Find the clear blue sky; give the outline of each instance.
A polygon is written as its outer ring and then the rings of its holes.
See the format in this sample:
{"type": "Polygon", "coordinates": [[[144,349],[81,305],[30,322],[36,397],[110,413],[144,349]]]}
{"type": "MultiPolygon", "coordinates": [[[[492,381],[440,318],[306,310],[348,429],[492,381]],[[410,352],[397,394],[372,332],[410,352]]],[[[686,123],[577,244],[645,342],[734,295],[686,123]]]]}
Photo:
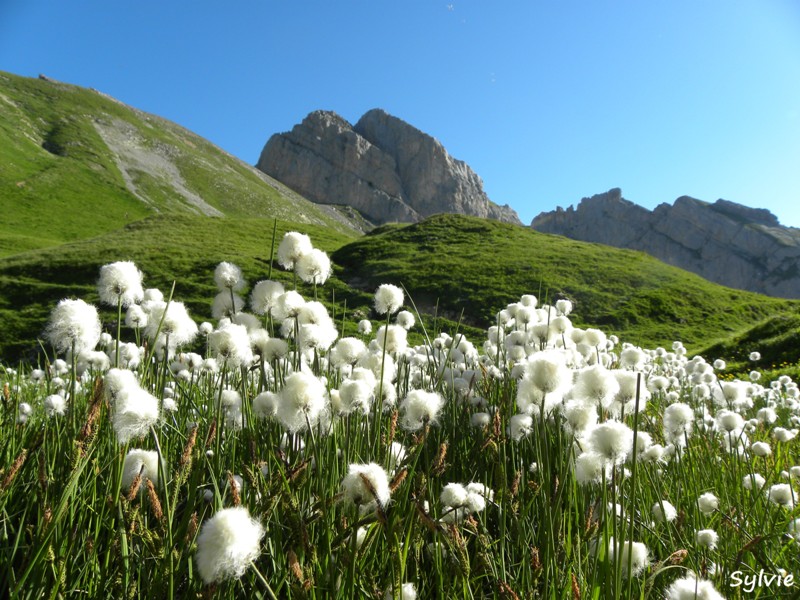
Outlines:
{"type": "Polygon", "coordinates": [[[313,109],[334,110],[353,123],[370,108],[380,107],[439,139],[452,155],[467,162],[481,177],[492,200],[513,206],[526,223],[541,211],[577,203],[583,197],[621,186],[625,197],[649,208],[687,194],[709,202],[721,198],[772,210],[784,224],[800,227],[800,2],[793,0],[319,0],[188,1],[0,0],[0,69],[31,77],[39,74],[101,90],[133,106],[172,119],[253,165],[270,134],[288,130],[313,109]]]}

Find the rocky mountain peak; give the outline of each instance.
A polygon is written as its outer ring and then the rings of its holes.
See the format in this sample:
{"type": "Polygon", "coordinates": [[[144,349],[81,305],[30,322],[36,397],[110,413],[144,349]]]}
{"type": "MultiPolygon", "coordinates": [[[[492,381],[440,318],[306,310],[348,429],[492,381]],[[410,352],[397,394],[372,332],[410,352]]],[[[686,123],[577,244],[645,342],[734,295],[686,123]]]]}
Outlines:
{"type": "Polygon", "coordinates": [[[540,214],[533,221],[530,227],[542,232],[556,234],[579,240],[644,251],[668,263],[696,273],[716,283],[780,297],[800,298],[800,230],[782,226],[772,213],[764,209],[756,209],[725,200],[709,203],[687,196],[679,197],[673,204],[663,203],[651,211],[623,198],[620,190],[615,188],[605,193],[582,199],[576,208],[570,207],[540,214]]]}
{"type": "Polygon", "coordinates": [[[314,111],[289,132],[273,135],[266,144],[257,165],[259,169],[315,202],[322,204],[342,204],[354,207],[376,224],[392,221],[414,222],[433,214],[445,212],[461,213],[516,223],[520,222],[515,212],[507,206],[499,206],[490,201],[483,189],[482,181],[466,163],[452,158],[438,141],[402,120],[380,109],[373,109],[364,114],[354,126],[335,113],[328,111],[314,111]]]}

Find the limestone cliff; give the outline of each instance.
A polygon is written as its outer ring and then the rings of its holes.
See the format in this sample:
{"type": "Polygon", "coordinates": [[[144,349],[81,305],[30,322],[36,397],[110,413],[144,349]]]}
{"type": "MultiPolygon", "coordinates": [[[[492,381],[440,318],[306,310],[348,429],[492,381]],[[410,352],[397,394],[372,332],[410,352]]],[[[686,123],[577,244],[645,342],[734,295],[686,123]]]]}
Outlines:
{"type": "Polygon", "coordinates": [[[317,111],[310,114],[289,132],[272,135],[263,150],[257,168],[317,203],[348,205],[354,207],[376,224],[392,221],[413,222],[436,213],[449,212],[479,216],[514,223],[520,223],[516,213],[509,206],[499,206],[490,201],[483,189],[482,181],[466,163],[452,158],[438,141],[401,120],[378,109],[367,112],[354,127],[334,112],[317,111]]]}
{"type": "Polygon", "coordinates": [[[660,204],[652,212],[625,199],[618,188],[584,199],[577,206],[539,214],[530,225],[538,231],[557,234],[574,239],[643,251],[668,263],[696,273],[711,281],[732,287],[787,298],[800,298],[800,229],[781,226],[776,217],[767,210],[750,208],[725,200],[708,203],[686,196],[679,198],[672,204],[660,204]]]}

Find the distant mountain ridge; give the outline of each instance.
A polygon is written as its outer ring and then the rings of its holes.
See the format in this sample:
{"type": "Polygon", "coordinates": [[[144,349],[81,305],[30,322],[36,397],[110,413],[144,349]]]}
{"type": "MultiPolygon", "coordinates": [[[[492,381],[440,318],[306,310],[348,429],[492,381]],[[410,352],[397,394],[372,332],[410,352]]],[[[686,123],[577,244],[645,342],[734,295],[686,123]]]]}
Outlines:
{"type": "Polygon", "coordinates": [[[651,211],[623,198],[621,190],[616,188],[607,192],[582,199],[578,206],[541,213],[531,223],[532,228],[541,232],[562,235],[572,239],[643,251],[667,263],[698,274],[710,281],[731,287],[786,298],[800,298],[800,229],[782,226],[774,215],[766,209],[755,209],[721,199],[713,203],[704,202],[687,196],[680,197],[672,204],[661,204],[651,211]]]}
{"type": "Polygon", "coordinates": [[[438,141],[402,120],[379,109],[373,109],[364,114],[354,126],[333,111],[314,111],[289,132],[272,135],[263,150],[256,167],[311,200],[323,204],[350,205],[376,224],[391,222],[417,222],[426,217],[438,213],[457,213],[521,224],[516,212],[508,206],[499,206],[490,200],[483,189],[482,181],[465,162],[452,158],[438,141]]]}

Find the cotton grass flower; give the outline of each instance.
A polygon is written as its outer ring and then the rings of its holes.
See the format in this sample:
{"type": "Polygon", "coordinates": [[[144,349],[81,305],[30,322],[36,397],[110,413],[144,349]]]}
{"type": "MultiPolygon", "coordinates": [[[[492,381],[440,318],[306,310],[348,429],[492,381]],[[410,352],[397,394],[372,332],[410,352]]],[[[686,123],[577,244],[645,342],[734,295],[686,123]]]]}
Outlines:
{"type": "Polygon", "coordinates": [[[711,491],[703,494],[698,498],[697,503],[699,509],[704,515],[709,515],[719,508],[719,500],[711,491]]]}
{"type": "Polygon", "coordinates": [[[396,317],[396,324],[406,330],[410,330],[415,324],[415,317],[411,312],[403,310],[399,312],[396,317]]]}
{"type": "Polygon", "coordinates": [[[694,573],[673,582],[667,590],[666,595],[667,600],[725,600],[724,596],[718,592],[710,581],[702,579],[698,579],[694,573]]]}
{"type": "Polygon", "coordinates": [[[626,541],[622,543],[616,542],[612,536],[609,540],[609,557],[611,561],[619,560],[623,575],[627,576],[635,577],[641,574],[649,565],[649,551],[644,543],[626,541]]]}
{"type": "Polygon", "coordinates": [[[341,486],[344,500],[357,506],[368,506],[375,501],[381,508],[387,507],[391,493],[387,474],[383,467],[375,463],[367,464],[350,464],[346,475],[342,481],[341,486]]]}
{"type": "Polygon", "coordinates": [[[303,282],[316,285],[321,285],[325,283],[332,273],[331,261],[327,254],[323,251],[318,249],[312,249],[309,253],[302,255],[295,263],[295,271],[297,275],[303,282]]]}
{"type": "Polygon", "coordinates": [[[149,431],[151,426],[157,423],[159,416],[159,402],[157,398],[142,388],[137,386],[123,389],[116,398],[112,418],[112,424],[119,443],[124,444],[133,439],[144,437],[149,431]]]}
{"type": "Polygon", "coordinates": [[[263,527],[259,521],[251,517],[247,509],[241,506],[221,510],[203,524],[197,539],[197,552],[195,557],[199,574],[206,584],[241,577],[250,564],[260,556],[260,543],[265,533],[263,527]]]}
{"type": "Polygon", "coordinates": [[[601,456],[611,464],[621,465],[632,451],[633,443],[633,431],[624,423],[612,420],[608,420],[595,426],[587,431],[586,439],[591,450],[601,456]]]}
{"type": "Polygon", "coordinates": [[[214,276],[214,280],[219,290],[224,291],[232,290],[233,291],[240,291],[247,284],[242,275],[241,269],[235,264],[228,262],[220,262],[215,269],[214,276]]]}
{"type": "Polygon", "coordinates": [[[129,488],[136,478],[141,474],[142,480],[149,479],[157,487],[159,480],[158,472],[159,468],[157,451],[144,450],[140,449],[131,449],[124,458],[121,485],[123,489],[129,488]]]}
{"type": "Polygon", "coordinates": [[[695,536],[695,540],[698,545],[712,550],[717,547],[718,539],[718,535],[715,530],[711,529],[696,530],[695,536]]]}
{"type": "Polygon", "coordinates": [[[142,301],[144,297],[144,291],[142,285],[142,274],[133,262],[127,261],[121,261],[108,264],[101,267],[97,288],[101,303],[115,307],[119,304],[125,308],[142,301]]]}
{"type": "Polygon", "coordinates": [[[54,347],[59,352],[74,351],[76,355],[84,351],[94,349],[99,341],[102,330],[97,310],[93,305],[88,304],[82,300],[62,299],[52,311],[44,336],[54,347]]]}
{"type": "Polygon", "coordinates": [[[401,308],[404,302],[404,294],[402,289],[394,285],[388,284],[381,284],[375,292],[374,301],[374,305],[375,309],[378,314],[393,314],[401,308]]]}
{"type": "MultiPolygon", "coordinates": [[[[417,600],[417,593],[415,585],[407,582],[402,584],[400,588],[400,594],[399,596],[400,600],[417,600]]],[[[391,586],[385,591],[384,600],[393,600],[394,596],[394,591],[391,586]]]]}
{"type": "Polygon", "coordinates": [[[51,394],[46,397],[43,402],[43,406],[45,410],[45,414],[49,417],[66,415],[67,405],[65,398],[58,394],[51,394]]]}
{"type": "Polygon", "coordinates": [[[250,300],[250,305],[252,310],[255,314],[262,315],[267,314],[275,304],[278,297],[285,293],[284,287],[281,283],[270,280],[262,280],[255,284],[251,293],[250,300]]]}
{"type": "Polygon", "coordinates": [[[422,390],[412,390],[401,403],[400,408],[402,415],[401,426],[408,431],[415,431],[421,429],[426,423],[435,424],[439,413],[444,404],[444,399],[439,393],[422,390]]]}
{"type": "Polygon", "coordinates": [[[209,352],[216,357],[217,361],[230,368],[237,369],[243,367],[248,367],[252,364],[253,356],[250,340],[246,327],[229,322],[208,335],[208,342],[209,352]]]}
{"type": "Polygon", "coordinates": [[[313,426],[318,422],[321,413],[326,405],[326,388],[319,379],[310,374],[303,372],[295,372],[286,378],[284,386],[280,392],[280,401],[278,405],[276,416],[283,426],[292,433],[305,429],[309,426],[313,426]]]}
{"type": "Polygon", "coordinates": [[[658,523],[671,522],[677,518],[677,510],[671,503],[665,500],[663,500],[654,504],[651,509],[654,520],[658,523]]]}
{"type": "Polygon", "coordinates": [[[762,489],[766,482],[765,478],[761,475],[757,473],[752,473],[754,474],[749,474],[744,477],[742,483],[743,487],[748,490],[758,490],[762,489]]]}
{"type": "Polygon", "coordinates": [[[303,256],[310,253],[313,249],[309,236],[296,232],[287,232],[279,244],[277,251],[277,259],[279,264],[287,270],[291,270],[295,268],[297,261],[303,256]]]}
{"type": "Polygon", "coordinates": [[[145,329],[145,335],[159,347],[168,341],[170,350],[183,345],[190,344],[196,337],[199,328],[189,315],[188,311],[182,302],[172,301],[167,304],[163,302],[155,302],[151,308],[149,321],[145,329]]]}
{"type": "Polygon", "coordinates": [[[767,494],[769,501],[780,506],[790,510],[794,508],[796,500],[796,495],[791,485],[789,484],[774,484],[768,489],[767,494]]]}

